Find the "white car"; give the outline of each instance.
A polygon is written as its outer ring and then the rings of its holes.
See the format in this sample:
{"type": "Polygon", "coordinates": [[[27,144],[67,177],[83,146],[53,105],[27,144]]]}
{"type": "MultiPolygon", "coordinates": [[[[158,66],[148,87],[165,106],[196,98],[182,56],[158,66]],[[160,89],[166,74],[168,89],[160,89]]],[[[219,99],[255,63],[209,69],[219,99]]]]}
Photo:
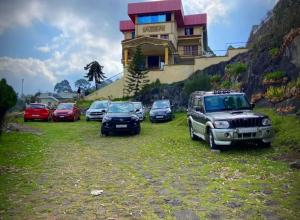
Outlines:
{"type": "Polygon", "coordinates": [[[142,102],[132,102],[134,105],[135,110],[138,117],[139,117],[140,121],[143,121],[145,118],[145,109],[143,105],[142,106],[142,102]]]}
{"type": "Polygon", "coordinates": [[[104,116],[107,111],[110,101],[106,100],[102,100],[104,101],[94,101],[86,112],[86,121],[95,120],[102,120],[104,116]]]}

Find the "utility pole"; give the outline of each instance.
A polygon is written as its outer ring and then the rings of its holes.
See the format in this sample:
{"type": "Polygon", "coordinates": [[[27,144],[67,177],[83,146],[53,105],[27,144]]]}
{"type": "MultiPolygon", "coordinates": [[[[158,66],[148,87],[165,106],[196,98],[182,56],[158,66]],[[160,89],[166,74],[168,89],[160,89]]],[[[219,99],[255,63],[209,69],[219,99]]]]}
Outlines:
{"type": "Polygon", "coordinates": [[[24,78],[22,78],[22,82],[21,93],[22,98],[24,94],[23,95],[23,90],[24,78]]]}

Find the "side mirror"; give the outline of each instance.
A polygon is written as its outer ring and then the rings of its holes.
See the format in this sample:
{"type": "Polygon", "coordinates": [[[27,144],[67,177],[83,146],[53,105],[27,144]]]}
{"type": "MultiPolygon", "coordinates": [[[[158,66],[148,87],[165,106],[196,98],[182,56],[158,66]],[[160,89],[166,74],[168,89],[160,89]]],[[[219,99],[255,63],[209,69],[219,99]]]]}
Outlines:
{"type": "Polygon", "coordinates": [[[141,110],[139,109],[134,110],[137,112],[138,112],[141,110]]]}
{"type": "Polygon", "coordinates": [[[255,107],[255,103],[250,103],[251,110],[252,109],[256,108],[255,107]]]}
{"type": "Polygon", "coordinates": [[[103,109],[102,112],[103,113],[105,113],[107,111],[103,109]]]}

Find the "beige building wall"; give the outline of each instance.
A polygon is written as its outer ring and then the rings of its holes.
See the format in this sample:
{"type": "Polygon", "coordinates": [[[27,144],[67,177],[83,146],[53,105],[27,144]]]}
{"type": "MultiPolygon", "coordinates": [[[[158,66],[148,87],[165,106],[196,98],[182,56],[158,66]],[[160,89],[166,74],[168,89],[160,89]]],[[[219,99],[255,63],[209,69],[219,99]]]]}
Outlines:
{"type": "MultiPolygon", "coordinates": [[[[212,65],[217,64],[221,62],[228,61],[235,56],[241,53],[244,53],[248,51],[248,49],[230,49],[225,56],[207,57],[199,57],[195,58],[195,65],[168,65],[164,67],[164,70],[149,71],[148,76],[150,81],[152,82],[159,78],[161,83],[172,83],[184,80],[186,79],[196,71],[198,70],[202,70],[212,65]]],[[[128,70],[124,67],[124,77],[121,79],[87,96],[86,99],[89,100],[102,99],[109,98],[111,99],[124,97],[123,96],[124,80],[128,70]]]]}

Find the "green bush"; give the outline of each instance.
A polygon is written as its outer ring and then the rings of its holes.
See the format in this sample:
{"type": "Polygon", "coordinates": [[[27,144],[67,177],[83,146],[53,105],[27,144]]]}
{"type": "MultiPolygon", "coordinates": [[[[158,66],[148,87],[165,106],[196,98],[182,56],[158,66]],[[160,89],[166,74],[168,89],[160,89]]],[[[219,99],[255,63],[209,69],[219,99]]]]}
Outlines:
{"type": "Polygon", "coordinates": [[[230,81],[226,80],[222,82],[220,86],[220,89],[230,89],[232,85],[232,83],[230,81]]]}
{"type": "Polygon", "coordinates": [[[276,71],[272,72],[266,73],[264,75],[264,80],[278,80],[284,77],[285,75],[283,71],[276,71]]]}
{"type": "Polygon", "coordinates": [[[268,100],[272,102],[277,102],[282,101],[285,97],[285,88],[283,87],[272,87],[272,86],[268,88],[267,91],[265,95],[268,100]]]}
{"type": "Polygon", "coordinates": [[[247,65],[243,63],[239,62],[236,62],[238,63],[229,64],[225,67],[225,71],[230,75],[228,76],[239,76],[239,75],[247,70],[247,65]]]}
{"type": "Polygon", "coordinates": [[[7,84],[5,79],[1,79],[0,84],[0,123],[0,133],[1,135],[2,126],[4,117],[7,111],[15,105],[17,101],[17,95],[14,90],[11,86],[7,84]]]}
{"type": "Polygon", "coordinates": [[[278,53],[279,52],[279,48],[275,47],[276,48],[273,48],[269,50],[269,55],[270,53],[271,57],[275,57],[278,53]]]}
{"type": "Polygon", "coordinates": [[[199,74],[187,80],[184,84],[184,86],[183,91],[188,95],[193,92],[196,91],[207,91],[211,89],[210,77],[206,74],[199,74]]]}
{"type": "Polygon", "coordinates": [[[210,82],[213,83],[219,83],[221,80],[221,75],[217,74],[210,76],[210,82]]]}

